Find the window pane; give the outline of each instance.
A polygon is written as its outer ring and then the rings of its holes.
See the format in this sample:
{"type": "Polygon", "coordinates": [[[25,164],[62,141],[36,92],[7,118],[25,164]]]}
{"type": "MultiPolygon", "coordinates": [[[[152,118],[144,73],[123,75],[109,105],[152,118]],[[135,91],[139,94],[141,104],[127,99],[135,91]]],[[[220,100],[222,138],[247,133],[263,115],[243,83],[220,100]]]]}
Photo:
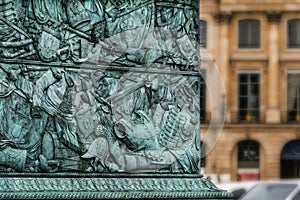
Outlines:
{"type": "Polygon", "coordinates": [[[240,104],[240,109],[247,109],[248,107],[248,98],[246,97],[240,97],[240,102],[239,106],[240,104]]]}
{"type": "Polygon", "coordinates": [[[254,122],[259,120],[259,74],[240,74],[239,77],[240,82],[239,89],[239,120],[250,122],[254,122]]]}
{"type": "Polygon", "coordinates": [[[258,83],[259,82],[259,78],[258,80],[259,77],[258,74],[251,74],[251,83],[258,83]]]}
{"type": "Polygon", "coordinates": [[[260,46],[260,39],[259,22],[257,21],[252,21],[249,26],[250,26],[249,35],[250,33],[249,37],[249,39],[250,37],[249,42],[253,49],[254,48],[259,48],[260,46]]]}
{"type": "Polygon", "coordinates": [[[299,200],[300,198],[300,191],[298,192],[297,193],[293,198],[293,200],[299,200]]]}
{"type": "Polygon", "coordinates": [[[246,193],[246,190],[244,189],[235,189],[237,190],[233,190],[231,193],[234,195],[234,199],[238,199],[239,198],[244,194],[246,193]]]}
{"type": "Polygon", "coordinates": [[[246,84],[241,84],[240,87],[240,96],[247,96],[248,92],[248,85],[246,84]]]}
{"type": "Polygon", "coordinates": [[[255,109],[253,108],[257,109],[258,107],[258,97],[256,96],[250,96],[249,101],[249,105],[250,109],[255,109]]]}
{"type": "Polygon", "coordinates": [[[246,140],[238,143],[238,164],[239,168],[258,168],[259,166],[259,143],[255,142],[257,141],[250,140],[246,140]]]}
{"type": "Polygon", "coordinates": [[[239,21],[239,48],[259,48],[260,46],[260,21],[256,20],[251,20],[251,19],[249,20],[243,20],[239,21]]]}
{"type": "Polygon", "coordinates": [[[259,85],[257,84],[251,84],[250,89],[251,87],[251,91],[250,94],[253,95],[258,95],[259,89],[259,85]]]}
{"type": "Polygon", "coordinates": [[[300,122],[300,74],[289,74],[288,77],[288,83],[287,102],[287,109],[288,107],[287,115],[288,121],[300,122]]]}
{"type": "Polygon", "coordinates": [[[261,183],[254,186],[244,197],[243,195],[243,200],[252,200],[256,199],[273,200],[283,200],[287,198],[288,196],[297,186],[296,184],[290,184],[272,183],[261,183]]]}
{"type": "Polygon", "coordinates": [[[288,47],[291,48],[300,48],[300,19],[293,19],[288,21],[288,47]]]}
{"type": "Polygon", "coordinates": [[[243,160],[247,161],[256,160],[256,162],[259,158],[259,144],[257,142],[250,140],[245,141],[240,142],[239,141],[238,148],[239,161],[243,160]]]}
{"type": "Polygon", "coordinates": [[[206,43],[207,27],[207,22],[202,20],[200,20],[200,47],[206,48],[206,43]]]}
{"type": "Polygon", "coordinates": [[[240,74],[239,77],[239,82],[242,83],[247,83],[248,82],[248,78],[247,74],[240,74]]]}

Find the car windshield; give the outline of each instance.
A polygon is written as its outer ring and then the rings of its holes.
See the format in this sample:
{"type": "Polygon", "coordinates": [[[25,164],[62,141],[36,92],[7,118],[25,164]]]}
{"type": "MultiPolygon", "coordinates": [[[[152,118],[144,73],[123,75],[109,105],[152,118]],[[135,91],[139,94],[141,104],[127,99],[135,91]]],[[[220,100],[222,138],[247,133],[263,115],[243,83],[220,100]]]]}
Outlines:
{"type": "Polygon", "coordinates": [[[259,199],[270,200],[284,200],[297,186],[296,184],[292,184],[274,183],[260,183],[262,184],[258,184],[249,191],[245,196],[240,199],[245,200],[255,200],[259,199]]]}

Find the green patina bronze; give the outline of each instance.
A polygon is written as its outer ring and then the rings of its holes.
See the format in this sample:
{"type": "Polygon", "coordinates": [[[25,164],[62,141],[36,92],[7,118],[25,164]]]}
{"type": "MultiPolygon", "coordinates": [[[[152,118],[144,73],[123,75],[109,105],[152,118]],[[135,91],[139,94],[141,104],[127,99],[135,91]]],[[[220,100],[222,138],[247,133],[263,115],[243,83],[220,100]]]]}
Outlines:
{"type": "Polygon", "coordinates": [[[199,2],[190,0],[18,0],[0,0],[0,157],[0,198],[155,198],[230,198],[231,195],[217,188],[209,182],[201,178],[200,169],[199,75],[198,24],[198,14],[199,2]]]}

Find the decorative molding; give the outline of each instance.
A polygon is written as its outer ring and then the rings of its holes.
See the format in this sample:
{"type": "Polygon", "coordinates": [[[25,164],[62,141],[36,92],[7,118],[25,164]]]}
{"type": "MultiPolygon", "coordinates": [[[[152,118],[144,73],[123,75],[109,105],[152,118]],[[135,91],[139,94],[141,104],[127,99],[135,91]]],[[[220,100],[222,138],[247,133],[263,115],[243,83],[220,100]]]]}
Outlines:
{"type": "Polygon", "coordinates": [[[127,176],[129,177],[101,177],[97,178],[93,177],[78,177],[80,178],[66,177],[62,178],[56,177],[46,178],[48,177],[21,177],[17,178],[11,177],[5,177],[0,179],[0,198],[3,199],[84,199],[168,199],[172,198],[179,199],[197,199],[202,198],[206,199],[225,198],[227,199],[232,198],[232,194],[218,188],[211,182],[203,178],[197,177],[179,177],[175,178],[165,177],[133,177],[127,176]]]}
{"type": "Polygon", "coordinates": [[[254,55],[249,53],[248,55],[244,55],[240,54],[234,55],[230,57],[230,61],[246,61],[261,62],[268,62],[268,57],[263,55],[253,56],[254,55]]]}
{"type": "Polygon", "coordinates": [[[267,13],[267,18],[269,22],[269,23],[274,24],[278,24],[280,22],[281,18],[281,12],[277,11],[272,11],[267,13]]]}
{"type": "Polygon", "coordinates": [[[228,24],[230,23],[232,18],[232,14],[227,12],[219,12],[221,13],[217,13],[215,16],[215,20],[216,19],[218,23],[223,24],[228,24]]]}
{"type": "Polygon", "coordinates": [[[298,55],[300,54],[296,53],[295,54],[289,53],[291,54],[285,54],[281,56],[280,56],[279,60],[281,63],[286,62],[298,62],[300,61],[300,57],[298,55]]]}

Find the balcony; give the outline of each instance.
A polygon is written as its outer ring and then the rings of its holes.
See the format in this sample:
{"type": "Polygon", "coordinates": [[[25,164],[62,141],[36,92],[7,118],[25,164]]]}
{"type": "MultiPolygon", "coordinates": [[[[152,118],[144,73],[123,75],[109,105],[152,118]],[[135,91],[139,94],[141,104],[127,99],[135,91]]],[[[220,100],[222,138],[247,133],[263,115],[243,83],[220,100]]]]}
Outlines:
{"type": "Polygon", "coordinates": [[[231,123],[265,123],[265,113],[263,113],[259,111],[255,111],[250,113],[242,111],[238,112],[231,112],[231,123]]]}
{"type": "MultiPolygon", "coordinates": [[[[228,121],[228,117],[225,123],[228,124],[265,124],[266,122],[266,113],[265,111],[261,111],[251,115],[249,114],[240,115],[240,113],[238,112],[230,112],[231,115],[228,121]]],[[[300,125],[300,111],[296,111],[292,110],[293,111],[281,111],[281,120],[280,124],[295,124],[299,123],[300,125]]],[[[210,112],[204,112],[206,113],[201,113],[200,120],[201,120],[201,124],[208,124],[213,120],[212,117],[212,113],[210,112]]],[[[215,121],[217,120],[219,119],[215,119],[215,121]]]]}
{"type": "Polygon", "coordinates": [[[284,116],[284,120],[286,120],[282,122],[291,123],[300,123],[300,111],[294,110],[290,110],[285,112],[286,114],[286,116],[284,116]]]}
{"type": "MultiPolygon", "coordinates": [[[[239,112],[231,112],[231,118],[230,116],[231,121],[228,120],[224,123],[265,123],[264,117],[266,116],[264,115],[266,114],[257,112],[251,115],[251,114],[240,115],[239,112]]],[[[224,119],[221,119],[220,115],[215,115],[213,116],[211,112],[200,113],[202,114],[200,116],[201,124],[209,124],[212,120],[218,122],[216,121],[221,121],[224,119]],[[218,117],[217,119],[213,119],[213,117],[218,117]]]]}

